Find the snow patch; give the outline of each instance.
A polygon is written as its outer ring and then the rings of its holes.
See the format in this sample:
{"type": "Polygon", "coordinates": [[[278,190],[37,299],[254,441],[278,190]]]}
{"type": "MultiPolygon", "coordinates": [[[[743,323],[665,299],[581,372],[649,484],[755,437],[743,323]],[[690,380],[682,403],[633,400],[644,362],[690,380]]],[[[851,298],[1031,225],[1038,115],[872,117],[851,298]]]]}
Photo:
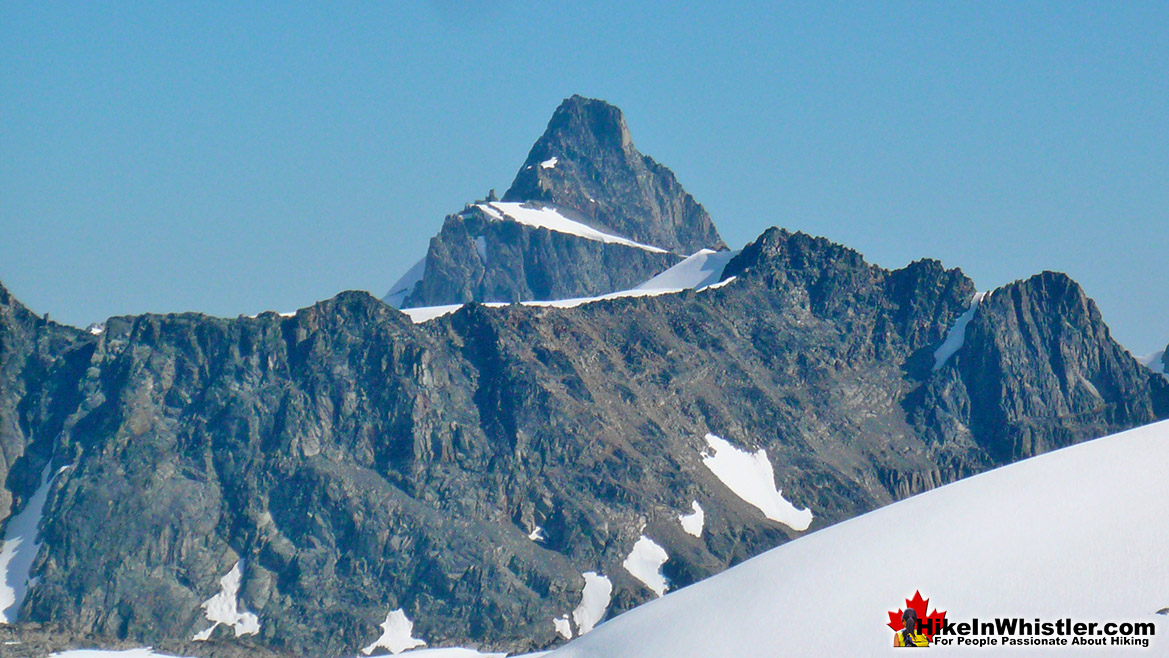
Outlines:
{"type": "Polygon", "coordinates": [[[508,219],[526,225],[606,243],[623,245],[658,253],[669,253],[665,249],[637,242],[618,236],[606,233],[564,216],[555,208],[548,206],[533,206],[516,202],[492,202],[476,205],[490,216],[497,219],[508,219]]]}
{"type": "Polygon", "coordinates": [[[590,632],[605,615],[609,604],[613,586],[607,577],[593,572],[586,572],[582,574],[585,581],[580,605],[572,612],[572,617],[577,627],[578,634],[583,635],[590,632]]]}
{"type": "Polygon", "coordinates": [[[216,627],[221,624],[231,626],[236,637],[257,634],[260,629],[260,622],[255,614],[239,610],[238,593],[243,573],[243,559],[237,561],[230,571],[220,579],[220,592],[204,602],[201,606],[207,619],[213,622],[212,626],[193,636],[192,641],[207,641],[216,627]]]}
{"type": "Polygon", "coordinates": [[[622,565],[628,572],[654,592],[659,597],[663,596],[669,587],[668,579],[661,573],[661,566],[667,561],[669,556],[665,549],[643,534],[638,540],[622,565]]]}
{"type": "Polygon", "coordinates": [[[543,542],[547,540],[547,537],[542,527],[537,525],[536,528],[527,536],[531,541],[538,542],[543,542]]]}
{"type": "Polygon", "coordinates": [[[708,249],[702,249],[678,263],[635,287],[634,290],[677,290],[701,288],[717,284],[726,265],[740,251],[726,251],[718,252],[708,249]]]}
{"type": "Polygon", "coordinates": [[[540,163],[540,167],[543,169],[551,169],[555,167],[558,162],[558,158],[554,156],[551,158],[540,163]]]}
{"type": "Polygon", "coordinates": [[[425,641],[412,637],[413,623],[405,614],[403,609],[399,608],[388,613],[384,621],[380,626],[383,632],[381,636],[372,644],[362,649],[362,653],[368,656],[379,647],[387,649],[393,654],[398,654],[407,650],[426,645],[425,641]]]}
{"type": "Polygon", "coordinates": [[[693,501],[692,506],[693,512],[689,514],[681,514],[678,518],[683,530],[689,534],[696,537],[701,537],[704,526],[704,511],[697,501],[693,501]]]}
{"type": "Polygon", "coordinates": [[[422,280],[425,274],[426,258],[425,256],[407,270],[407,272],[396,282],[391,286],[389,292],[383,297],[382,301],[391,306],[396,308],[400,308],[405,299],[413,290],[416,284],[422,280]]]}
{"type": "Polygon", "coordinates": [[[15,623],[28,592],[36,583],[36,578],[30,578],[31,568],[40,547],[38,528],[52,483],[49,477],[50,466],[46,465],[42,472],[41,484],[20,512],[9,520],[0,550],[0,573],[3,577],[0,581],[0,623],[15,623]]]}
{"type": "Polygon", "coordinates": [[[86,331],[92,335],[99,335],[103,333],[105,329],[105,323],[98,323],[94,322],[87,326],[86,331]]]}
{"type": "Polygon", "coordinates": [[[734,493],[746,502],[760,509],[766,517],[798,531],[807,530],[814,516],[809,509],[799,509],[782,497],[782,491],[776,488],[773,468],[764,449],[760,449],[753,454],[740,450],[725,440],[712,434],[705,435],[709,450],[702,453],[703,464],[734,493]]]}
{"type": "Polygon", "coordinates": [[[572,639],[573,635],[571,624],[567,614],[559,618],[553,619],[553,623],[556,631],[560,636],[566,639],[572,639]]]}
{"type": "Polygon", "coordinates": [[[966,327],[974,316],[982,300],[986,296],[987,292],[978,292],[973,295],[968,310],[959,317],[949,331],[944,341],[934,353],[935,361],[933,371],[939,370],[949,359],[955,353],[963,346],[966,327]]]}

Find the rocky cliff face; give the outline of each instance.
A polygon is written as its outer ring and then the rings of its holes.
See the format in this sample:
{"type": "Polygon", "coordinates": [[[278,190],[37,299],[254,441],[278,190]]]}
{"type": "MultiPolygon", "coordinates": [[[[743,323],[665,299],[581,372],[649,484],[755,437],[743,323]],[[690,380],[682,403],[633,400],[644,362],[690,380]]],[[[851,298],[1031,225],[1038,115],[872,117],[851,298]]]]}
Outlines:
{"type": "Polygon", "coordinates": [[[702,248],[726,249],[706,211],[681,187],[671,171],[635,150],[621,111],[606,102],[574,96],[557,108],[543,136],[536,142],[502,202],[551,213],[559,228],[542,227],[518,220],[487,199],[446,218],[439,234],[430,240],[424,268],[394,285],[384,300],[401,308],[468,302],[506,302],[595,296],[633,287],[702,248]],[[597,237],[598,233],[618,240],[597,237]]]}
{"type": "Polygon", "coordinates": [[[41,529],[44,543],[33,570],[39,580],[19,614],[34,634],[46,623],[69,635],[234,656],[261,652],[342,656],[374,642],[385,614],[400,607],[431,646],[457,645],[516,651],[548,646],[559,639],[551,620],[569,615],[580,602],[584,571],[603,573],[613,584],[611,616],[656,596],[622,565],[643,534],[668,551],[663,571],[676,589],[801,534],[739,498],[706,464],[708,431],[747,452],[764,449],[783,497],[814,514],[810,531],[994,465],[1167,415],[1165,381],[1143,369],[1112,341],[1092,302],[1065,276],[1047,273],[991,293],[969,319],[962,347],[938,366],[934,354],[967,310],[975,287],[961,272],[925,259],[893,272],[868,264],[857,252],[818,238],[771,228],[727,265],[722,286],[704,291],[597,302],[571,309],[470,306],[421,326],[364,293],[346,293],[285,318],[272,314],[229,320],[192,315],[113,318],[99,338],[45,324],[5,295],[1,325],[5,378],[0,407],[21,429],[4,440],[38,456],[4,487],[17,501],[28,495],[49,460],[55,476],[41,529]],[[259,633],[240,638],[221,626],[206,645],[187,640],[210,626],[200,607],[238,561],[242,567],[238,606],[258,616],[259,633]],[[677,517],[699,502],[707,519],[700,538],[685,532],[677,517]]]}
{"type": "Polygon", "coordinates": [[[964,449],[975,449],[986,463],[1009,462],[1162,418],[1168,413],[1166,380],[1149,372],[1112,339],[1097,307],[1074,281],[1060,273],[1046,272],[990,292],[982,301],[966,330],[965,344],[910,404],[911,413],[923,434],[958,438],[964,449]]]}
{"type": "Polygon", "coordinates": [[[6,519],[21,508],[37,488],[65,419],[80,402],[76,382],[86,368],[95,338],[76,329],[60,325],[34,314],[12,297],[8,290],[0,284],[0,483],[0,518],[6,519]]]}
{"type": "Polygon", "coordinates": [[[576,210],[598,225],[617,233],[685,255],[706,248],[720,249],[725,247],[705,209],[686,193],[671,171],[636,149],[621,110],[603,101],[574,95],[557,108],[544,133],[534,145],[503,201],[541,201],[576,210]]]}
{"type": "Polygon", "coordinates": [[[510,302],[586,297],[634,287],[681,260],[676,254],[617,243],[609,243],[499,219],[500,213],[484,203],[447,218],[439,235],[431,240],[426,259],[425,272],[414,288],[403,297],[402,308],[471,302],[510,302]]]}

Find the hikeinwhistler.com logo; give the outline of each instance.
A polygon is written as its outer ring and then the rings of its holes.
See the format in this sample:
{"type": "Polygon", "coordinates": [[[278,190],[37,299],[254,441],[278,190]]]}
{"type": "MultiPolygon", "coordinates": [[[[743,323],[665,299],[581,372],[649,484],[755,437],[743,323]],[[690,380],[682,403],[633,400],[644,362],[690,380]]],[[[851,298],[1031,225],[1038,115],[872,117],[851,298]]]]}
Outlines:
{"type": "Polygon", "coordinates": [[[935,608],[927,614],[929,601],[917,590],[912,599],[905,599],[905,607],[888,612],[888,627],[894,631],[893,646],[900,647],[955,646],[984,648],[1023,647],[1058,647],[1121,648],[1126,647],[1149,648],[1152,637],[1156,635],[1156,624],[1151,621],[1078,621],[1071,618],[1051,619],[1012,617],[975,618],[955,620],[935,608]]]}

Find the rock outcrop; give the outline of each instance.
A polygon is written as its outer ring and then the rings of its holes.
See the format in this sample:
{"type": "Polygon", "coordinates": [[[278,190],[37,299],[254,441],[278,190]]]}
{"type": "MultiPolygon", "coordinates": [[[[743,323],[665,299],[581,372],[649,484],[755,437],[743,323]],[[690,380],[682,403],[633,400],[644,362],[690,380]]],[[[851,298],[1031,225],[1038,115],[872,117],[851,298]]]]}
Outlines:
{"type": "Polygon", "coordinates": [[[726,248],[709,215],[680,185],[671,171],[637,150],[620,109],[603,101],[574,95],[564,101],[555,111],[544,134],[537,140],[504,197],[504,201],[538,201],[576,210],[600,228],[681,254],[688,255],[703,248],[726,248]]]}

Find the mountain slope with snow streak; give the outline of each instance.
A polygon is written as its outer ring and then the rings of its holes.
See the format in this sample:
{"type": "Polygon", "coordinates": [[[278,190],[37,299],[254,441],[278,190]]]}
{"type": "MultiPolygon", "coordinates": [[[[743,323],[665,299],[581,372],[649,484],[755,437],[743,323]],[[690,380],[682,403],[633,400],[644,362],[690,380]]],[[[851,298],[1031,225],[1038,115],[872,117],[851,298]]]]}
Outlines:
{"type": "Polygon", "coordinates": [[[596,241],[633,247],[657,253],[666,253],[667,250],[654,246],[637,242],[623,237],[604,232],[565,216],[562,210],[549,206],[515,202],[490,202],[477,205],[490,216],[500,220],[509,220],[529,226],[572,235],[596,241]]]}
{"type": "MultiPolygon", "coordinates": [[[[633,289],[618,291],[597,296],[552,300],[533,300],[518,302],[523,306],[566,308],[572,308],[593,302],[634,297],[646,297],[678,293],[691,288],[685,287],[652,287],[646,288],[639,286],[633,289]]],[[[413,323],[420,324],[454,312],[463,307],[464,303],[399,309],[409,317],[413,323]]],[[[719,288],[732,282],[735,277],[697,288],[699,291],[719,288]]],[[[509,304],[499,302],[486,302],[483,306],[498,308],[509,304]]]]}
{"type": "MultiPolygon", "coordinates": [[[[619,655],[628,658],[727,658],[751,655],[882,655],[893,643],[886,612],[898,610],[917,590],[953,621],[1007,617],[1155,623],[1157,632],[1150,642],[1150,654],[1169,650],[1169,620],[1155,612],[1169,605],[1169,483],[1163,472],[1169,460],[1169,424],[1168,420],[1052,452],[944,486],[800,538],[713,577],[635,609],[551,654],[559,658],[582,658],[619,655]]],[[[1026,648],[1043,655],[1114,655],[1115,651],[1078,647],[1026,648]]],[[[994,649],[933,648],[936,652],[969,655],[998,655],[994,649]]]]}

